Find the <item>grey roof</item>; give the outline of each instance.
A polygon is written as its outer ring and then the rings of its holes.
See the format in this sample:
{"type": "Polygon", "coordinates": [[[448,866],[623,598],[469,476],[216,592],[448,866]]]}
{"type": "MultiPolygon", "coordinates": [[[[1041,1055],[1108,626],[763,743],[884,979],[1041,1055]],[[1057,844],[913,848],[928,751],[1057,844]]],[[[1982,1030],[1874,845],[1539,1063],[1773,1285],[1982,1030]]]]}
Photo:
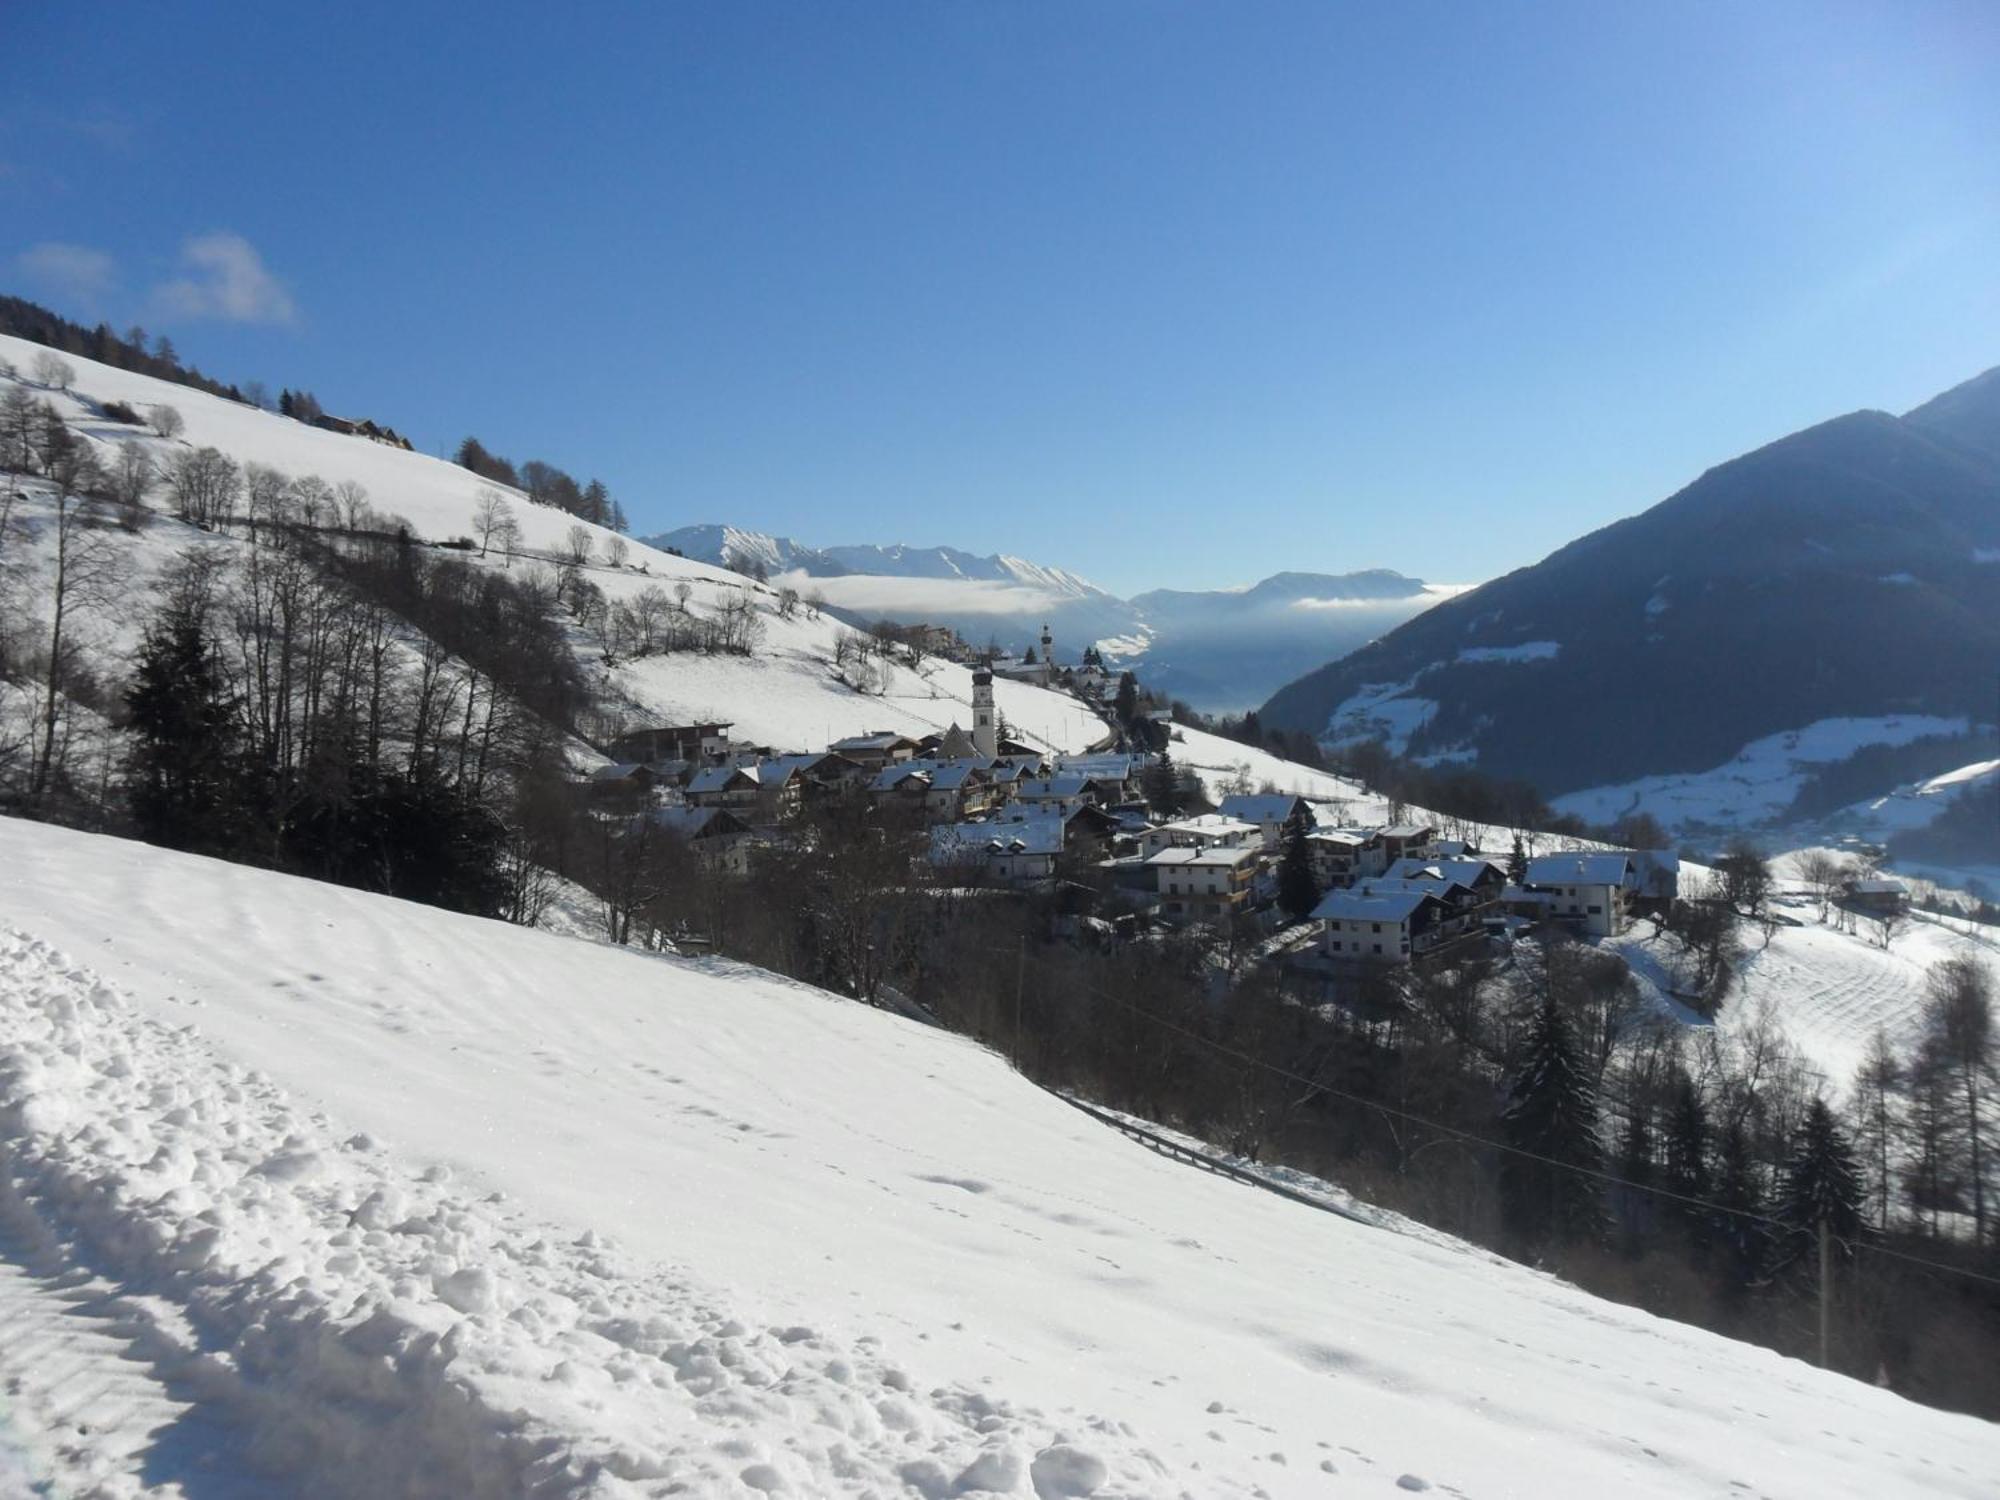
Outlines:
{"type": "Polygon", "coordinates": [[[656,810],[649,815],[654,823],[681,839],[693,839],[713,834],[718,835],[741,831],[742,824],[724,808],[669,807],[656,810]]]}
{"type": "Polygon", "coordinates": [[[1082,795],[1088,787],[1090,778],[1078,773],[1060,773],[1037,781],[1023,781],[1019,795],[1028,798],[1062,798],[1082,795]]]}
{"type": "Polygon", "coordinates": [[[1622,885],[1630,878],[1631,856],[1623,852],[1591,853],[1570,852],[1540,856],[1527,862],[1526,883],[1533,886],[1562,885],[1622,885]]]}
{"type": "Polygon", "coordinates": [[[870,790],[883,791],[893,790],[912,778],[920,778],[927,788],[930,784],[929,769],[922,763],[906,761],[888,765],[878,772],[871,783],[870,790]]]}
{"type": "Polygon", "coordinates": [[[1146,859],[1145,863],[1150,866],[1235,866],[1260,856],[1260,850],[1243,847],[1215,847],[1199,848],[1184,846],[1177,846],[1162,850],[1146,859]]]}
{"type": "Polygon", "coordinates": [[[616,762],[596,768],[591,774],[591,780],[598,782],[608,782],[627,779],[636,773],[649,769],[645,763],[633,762],[616,762]]]}
{"type": "Polygon", "coordinates": [[[1423,836],[1434,835],[1435,829],[1429,825],[1402,824],[1386,827],[1381,830],[1382,837],[1407,841],[1423,836]]]}

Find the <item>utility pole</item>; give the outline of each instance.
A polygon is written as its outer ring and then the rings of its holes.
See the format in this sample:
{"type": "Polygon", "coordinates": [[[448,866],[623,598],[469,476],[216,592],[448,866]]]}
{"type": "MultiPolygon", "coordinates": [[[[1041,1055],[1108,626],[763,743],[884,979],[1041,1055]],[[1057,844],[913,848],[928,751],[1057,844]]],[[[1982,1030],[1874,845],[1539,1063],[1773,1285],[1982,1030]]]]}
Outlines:
{"type": "Polygon", "coordinates": [[[1831,1238],[1828,1218],[1821,1216],[1818,1226],[1819,1275],[1819,1363],[1822,1368],[1829,1368],[1830,1318],[1832,1290],[1831,1279],[1831,1238]]]}

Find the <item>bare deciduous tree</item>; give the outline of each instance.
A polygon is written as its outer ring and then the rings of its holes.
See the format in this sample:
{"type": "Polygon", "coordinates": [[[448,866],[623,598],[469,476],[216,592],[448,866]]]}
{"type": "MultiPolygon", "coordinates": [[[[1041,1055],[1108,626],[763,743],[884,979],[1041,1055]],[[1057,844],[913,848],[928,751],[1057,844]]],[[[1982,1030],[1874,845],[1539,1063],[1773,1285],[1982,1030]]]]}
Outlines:
{"type": "Polygon", "coordinates": [[[623,536],[614,535],[606,539],[605,548],[606,558],[612,568],[620,568],[624,566],[629,554],[629,545],[623,536]]]}
{"type": "Polygon", "coordinates": [[[326,526],[335,514],[335,496],[332,487],[314,474],[297,479],[292,486],[292,502],[296,506],[301,523],[312,530],[326,526]]]}
{"type": "Polygon", "coordinates": [[[206,528],[227,521],[239,494],[241,477],[235,463],[214,447],[204,447],[176,452],[165,468],[165,478],[180,519],[206,528]]]}
{"type": "Polygon", "coordinates": [[[33,377],[36,382],[51,389],[68,391],[75,381],[75,368],[54,351],[43,351],[36,356],[32,366],[33,377]]]}
{"type": "Polygon", "coordinates": [[[49,595],[51,611],[41,717],[41,737],[31,765],[29,794],[38,798],[45,795],[58,768],[58,729],[74,652],[72,624],[76,610],[100,606],[110,598],[115,582],[117,554],[95,523],[95,503],[84,495],[102,482],[102,475],[86,444],[73,438],[64,450],[52,455],[46,472],[55,490],[53,569],[49,595]]]}
{"type": "Polygon", "coordinates": [[[150,424],[157,435],[166,440],[176,440],[185,429],[184,419],[176,407],[165,404],[158,404],[149,409],[148,416],[150,424]]]}
{"type": "Polygon", "coordinates": [[[340,524],[351,530],[362,530],[369,519],[369,496],[366,487],[353,480],[342,480],[335,485],[333,491],[334,503],[340,524]]]}
{"type": "Polygon", "coordinates": [[[480,543],[480,556],[485,556],[503,524],[511,519],[511,510],[504,495],[498,489],[488,486],[478,490],[473,516],[475,533],[480,543]]]}
{"type": "Polygon", "coordinates": [[[564,555],[569,562],[578,567],[587,565],[591,558],[594,546],[594,533],[590,527],[581,523],[575,523],[566,530],[564,541],[564,555]]]}
{"type": "Polygon", "coordinates": [[[128,439],[118,444],[116,455],[107,472],[107,483],[119,512],[120,522],[126,530],[136,532],[144,525],[148,515],[144,504],[145,496],[158,474],[149,456],[139,441],[128,439]]]}

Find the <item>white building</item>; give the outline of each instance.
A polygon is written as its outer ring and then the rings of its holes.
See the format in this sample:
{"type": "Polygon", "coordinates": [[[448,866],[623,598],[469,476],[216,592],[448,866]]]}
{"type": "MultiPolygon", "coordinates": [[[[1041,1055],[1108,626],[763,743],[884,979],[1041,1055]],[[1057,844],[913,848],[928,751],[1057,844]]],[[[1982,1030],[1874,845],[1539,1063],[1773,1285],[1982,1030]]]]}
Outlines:
{"type": "Polygon", "coordinates": [[[1169,920],[1222,923],[1249,906],[1254,881],[1262,862],[1261,849],[1246,847],[1176,847],[1163,850],[1144,861],[1155,873],[1162,915],[1169,920]]]}
{"type": "Polygon", "coordinates": [[[1253,824],[1219,814],[1203,814],[1148,828],[1140,838],[1140,852],[1148,857],[1170,848],[1240,848],[1261,845],[1258,828],[1253,824]]]}
{"type": "Polygon", "coordinates": [[[1256,825],[1266,848],[1277,848],[1287,827],[1293,820],[1300,820],[1308,830],[1315,824],[1311,808],[1304,798],[1290,794],[1265,793],[1261,794],[1231,794],[1223,798],[1217,810],[1223,815],[1256,825]]]}
{"type": "Polygon", "coordinates": [[[1625,930],[1629,896],[1636,884],[1631,854],[1620,851],[1608,852],[1574,852],[1541,856],[1529,861],[1524,886],[1542,897],[1542,915],[1595,936],[1614,936],[1625,930]]]}
{"type": "Polygon", "coordinates": [[[1431,936],[1446,914],[1444,904],[1434,895],[1418,889],[1362,887],[1330,892],[1311,915],[1321,925],[1323,952],[1335,961],[1393,964],[1407,964],[1429,946],[1431,936]]]}

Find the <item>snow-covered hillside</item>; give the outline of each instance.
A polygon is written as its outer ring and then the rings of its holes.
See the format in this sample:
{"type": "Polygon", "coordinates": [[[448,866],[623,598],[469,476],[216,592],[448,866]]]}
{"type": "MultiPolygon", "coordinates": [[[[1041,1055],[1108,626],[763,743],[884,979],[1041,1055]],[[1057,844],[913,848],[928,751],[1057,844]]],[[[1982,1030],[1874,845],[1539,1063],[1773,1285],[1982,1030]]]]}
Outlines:
{"type": "Polygon", "coordinates": [[[978,1045],[756,972],[604,948],[44,825],[0,821],[0,1116],[15,1202],[0,1301],[12,1460],[60,1493],[124,1469],[101,1493],[246,1493],[286,1494],[1296,1496],[1431,1490],[1462,1496],[1987,1496],[2000,1486],[2000,1431],[1750,1347],[1608,1304],[1470,1248],[1355,1223],[1161,1160],[1026,1083],[978,1045]],[[80,1365],[136,1385],[81,1434],[55,1377],[80,1365]],[[63,1307],[88,1339],[47,1369],[16,1352],[63,1307]]]}
{"type": "MultiPolygon", "coordinates": [[[[763,642],[752,658],[675,653],[620,663],[611,674],[611,688],[640,712],[671,720],[733,720],[737,737],[785,749],[817,749],[833,738],[880,729],[916,734],[971,721],[969,670],[947,662],[888,669],[883,693],[859,694],[832,674],[836,637],[848,627],[808,611],[780,615],[776,590],[704,563],[630,543],[626,564],[613,568],[605,558],[612,533],[592,526],[598,560],[589,574],[614,604],[652,586],[689,585],[691,608],[702,611],[747,591],[762,610],[763,642]]],[[[68,359],[78,374],[71,395],[34,388],[36,397],[50,400],[79,431],[105,444],[135,438],[162,458],[177,446],[214,446],[241,463],[267,464],[292,476],[361,483],[374,510],[406,520],[419,538],[434,541],[473,535],[478,498],[490,483],[447,461],[320,429],[197,391],[79,358],[68,359]],[[115,400],[143,411],[163,403],[182,413],[186,428],[174,444],[102,417],[97,406],[115,400]]],[[[1083,749],[1105,735],[1105,725],[1081,703],[1066,695],[1006,681],[997,685],[997,704],[1018,738],[1052,749],[1083,749]]],[[[163,518],[128,547],[142,587],[124,592],[120,607],[96,623],[108,664],[123,662],[144,616],[122,602],[142,594],[144,577],[189,544],[213,545],[214,538],[163,518]]],[[[555,556],[576,518],[509,492],[529,556],[555,556]]],[[[0,336],[0,360],[29,371],[42,346],[0,336]]]]}

